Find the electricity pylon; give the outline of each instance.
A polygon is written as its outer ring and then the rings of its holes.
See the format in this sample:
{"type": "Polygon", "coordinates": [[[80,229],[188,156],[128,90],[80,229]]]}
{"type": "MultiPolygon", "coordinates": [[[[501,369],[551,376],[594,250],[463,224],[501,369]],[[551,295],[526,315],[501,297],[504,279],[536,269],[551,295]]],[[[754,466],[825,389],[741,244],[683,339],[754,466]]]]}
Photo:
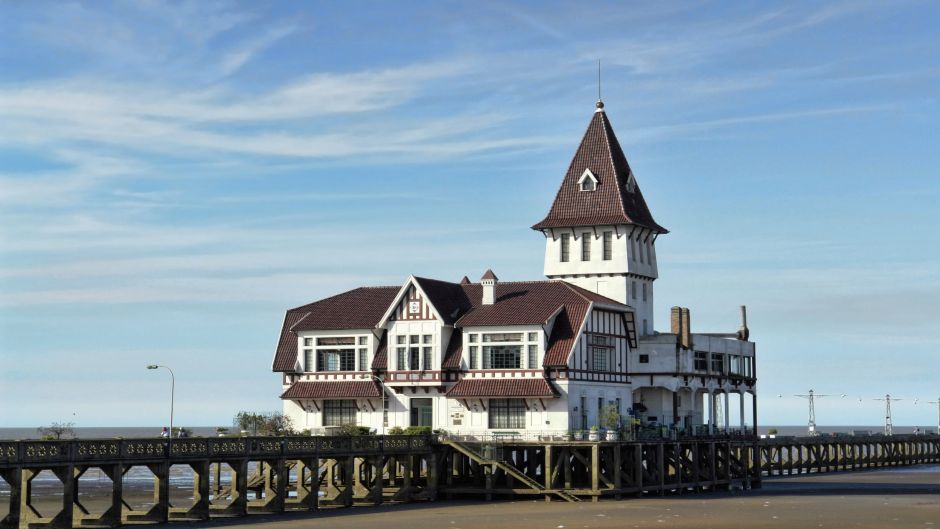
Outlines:
{"type": "Polygon", "coordinates": [[[892,398],[890,394],[886,394],[885,398],[873,399],[879,401],[884,401],[886,404],[886,411],[885,418],[884,435],[889,436],[893,435],[893,430],[891,408],[891,402],[903,400],[899,398],[892,398]]]}
{"type": "Polygon", "coordinates": [[[817,394],[811,388],[807,394],[794,395],[797,397],[808,399],[809,408],[808,431],[809,435],[813,436],[817,435],[816,428],[815,405],[815,399],[825,397],[831,395],[817,394]]]}
{"type": "Polygon", "coordinates": [[[937,401],[929,401],[928,403],[932,404],[936,404],[938,407],[937,428],[937,432],[939,436],[940,434],[940,396],[938,396],[937,401]]]}

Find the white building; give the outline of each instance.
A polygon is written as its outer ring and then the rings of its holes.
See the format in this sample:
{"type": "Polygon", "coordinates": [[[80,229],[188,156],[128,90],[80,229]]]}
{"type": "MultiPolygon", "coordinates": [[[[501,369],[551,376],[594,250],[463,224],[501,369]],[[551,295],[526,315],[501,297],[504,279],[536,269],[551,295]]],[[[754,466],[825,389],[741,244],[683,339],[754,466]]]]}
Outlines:
{"type": "Polygon", "coordinates": [[[468,435],[502,430],[559,433],[601,425],[600,409],[612,406],[645,422],[683,427],[732,425],[729,395],[738,394],[739,417],[735,425],[753,424],[756,407],[755,345],[748,340],[746,324],[735,334],[692,334],[688,309],[673,307],[669,333],[654,332],[653,285],[658,276],[655,241],[668,231],[654,221],[600,101],[546,218],[532,227],[545,235],[545,281],[501,282],[489,269],[476,284],[464,278],[459,284],[411,276],[400,286],[359,288],[287,311],[272,369],[282,374],[284,410],[298,428],[321,429],[352,423],[377,429],[423,425],[468,435]],[[745,416],[745,397],[752,395],[750,423],[745,416]]]}

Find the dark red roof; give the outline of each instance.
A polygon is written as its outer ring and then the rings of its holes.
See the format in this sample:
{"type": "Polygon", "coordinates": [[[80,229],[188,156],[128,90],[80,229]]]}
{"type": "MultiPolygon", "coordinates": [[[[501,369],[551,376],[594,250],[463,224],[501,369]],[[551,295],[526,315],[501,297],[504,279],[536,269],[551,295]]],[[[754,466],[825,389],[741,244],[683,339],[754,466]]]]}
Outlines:
{"type": "Polygon", "coordinates": [[[565,310],[556,317],[543,360],[543,367],[562,367],[567,365],[568,358],[586,314],[588,305],[584,304],[566,306],[565,310]]]}
{"type": "Polygon", "coordinates": [[[481,305],[482,286],[477,284],[463,286],[475,307],[457,321],[457,325],[462,327],[469,326],[533,325],[542,324],[562,306],[570,307],[583,304],[584,308],[592,301],[602,302],[608,305],[629,308],[614,300],[592,293],[563,281],[535,281],[531,282],[508,282],[498,283],[495,287],[495,299],[493,305],[481,305]]]}
{"type": "Polygon", "coordinates": [[[487,269],[481,278],[481,280],[498,280],[497,276],[495,274],[491,269],[487,269]]]}
{"type": "Polygon", "coordinates": [[[546,378],[537,378],[503,379],[462,379],[447,391],[446,396],[450,398],[474,398],[479,397],[483,398],[496,397],[556,397],[558,393],[546,378]]]}
{"type": "Polygon", "coordinates": [[[532,227],[537,230],[551,228],[585,226],[608,224],[636,224],[660,233],[668,233],[666,229],[655,222],[637,184],[633,186],[633,192],[626,188],[632,172],[605,112],[600,111],[594,113],[579,147],[574,156],[550,210],[546,218],[532,227]],[[595,191],[581,191],[578,181],[587,168],[598,179],[595,191]]]}
{"type": "Polygon", "coordinates": [[[427,296],[429,301],[441,316],[445,324],[452,325],[463,314],[473,306],[462,285],[433,279],[415,277],[415,280],[427,296]]]}
{"type": "Polygon", "coordinates": [[[442,363],[442,369],[459,369],[462,352],[462,333],[460,329],[455,329],[450,338],[442,363]]]}
{"type": "Polygon", "coordinates": [[[382,397],[381,389],[371,380],[365,381],[304,381],[295,383],[281,395],[281,399],[350,399],[355,398],[382,397]]]}
{"type": "Polygon", "coordinates": [[[373,329],[392,302],[400,287],[361,287],[306,305],[288,310],[285,316],[272,368],[274,372],[293,371],[297,360],[297,339],[293,331],[312,330],[373,329]]]}
{"type": "Polygon", "coordinates": [[[297,339],[295,335],[288,330],[304,316],[304,312],[288,310],[285,316],[273,364],[273,371],[293,371],[297,362],[297,339]]]}
{"type": "MultiPolygon", "coordinates": [[[[460,284],[415,277],[416,281],[427,295],[428,299],[441,314],[445,324],[460,327],[475,326],[541,325],[562,308],[549,340],[545,357],[544,366],[558,366],[565,365],[576,334],[583,322],[591,301],[615,308],[630,309],[626,305],[563,281],[504,282],[496,283],[494,304],[482,305],[482,286],[478,284],[460,284]]],[[[289,311],[286,316],[273,367],[273,371],[293,371],[297,360],[297,339],[292,330],[345,329],[370,329],[375,327],[393,301],[400,287],[378,287],[358,289],[289,311]],[[341,317],[349,317],[349,322],[344,324],[337,320],[341,317]],[[327,313],[331,306],[336,313],[327,313]]],[[[459,329],[447,347],[442,366],[446,369],[459,368],[461,349],[459,329]]],[[[372,364],[373,369],[387,369],[387,345],[384,334],[372,364]]]]}
{"type": "Polygon", "coordinates": [[[371,329],[378,323],[389,307],[401,287],[385,286],[381,287],[362,287],[315,302],[292,310],[306,312],[305,316],[290,329],[295,331],[316,330],[371,329]]]}
{"type": "Polygon", "coordinates": [[[381,337],[375,354],[371,366],[372,369],[387,369],[387,349],[388,332],[384,331],[381,337]]]}

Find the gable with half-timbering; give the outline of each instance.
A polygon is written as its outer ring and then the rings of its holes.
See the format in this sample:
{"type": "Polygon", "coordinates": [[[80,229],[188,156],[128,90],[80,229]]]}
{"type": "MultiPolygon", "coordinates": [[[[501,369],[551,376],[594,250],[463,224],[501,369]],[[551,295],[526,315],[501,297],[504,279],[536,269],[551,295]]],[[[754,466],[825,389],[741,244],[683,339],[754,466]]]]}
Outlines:
{"type": "Polygon", "coordinates": [[[390,317],[389,321],[418,320],[438,320],[436,313],[433,307],[425,298],[414,284],[410,284],[407,290],[390,317]]]}
{"type": "Polygon", "coordinates": [[[628,369],[629,355],[636,342],[632,312],[625,313],[609,311],[595,308],[590,312],[585,320],[582,333],[578,337],[569,360],[569,379],[625,383],[629,382],[628,369]]]}

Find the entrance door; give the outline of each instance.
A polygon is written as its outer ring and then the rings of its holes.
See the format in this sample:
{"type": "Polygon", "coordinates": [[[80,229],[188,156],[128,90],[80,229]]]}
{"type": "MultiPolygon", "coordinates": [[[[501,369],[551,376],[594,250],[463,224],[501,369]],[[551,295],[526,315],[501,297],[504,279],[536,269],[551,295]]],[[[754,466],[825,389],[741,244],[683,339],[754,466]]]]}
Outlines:
{"type": "Polygon", "coordinates": [[[433,426],[433,408],[432,399],[428,398],[410,398],[410,404],[411,426],[433,426]]]}

